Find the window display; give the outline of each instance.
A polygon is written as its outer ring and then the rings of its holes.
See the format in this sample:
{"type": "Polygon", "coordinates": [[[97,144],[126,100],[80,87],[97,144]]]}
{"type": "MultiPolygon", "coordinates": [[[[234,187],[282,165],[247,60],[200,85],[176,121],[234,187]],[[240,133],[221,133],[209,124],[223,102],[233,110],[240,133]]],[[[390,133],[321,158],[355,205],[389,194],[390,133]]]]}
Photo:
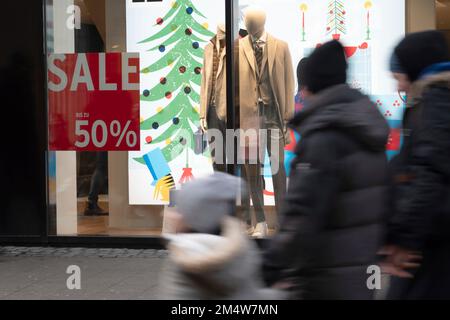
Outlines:
{"type": "Polygon", "coordinates": [[[225,20],[224,11],[224,2],[212,2],[208,0],[167,0],[156,3],[134,3],[130,0],[127,3],[127,51],[139,52],[141,57],[141,148],[139,152],[129,152],[129,200],[131,205],[167,205],[169,201],[169,191],[192,179],[209,174],[213,172],[212,161],[208,150],[203,147],[204,139],[200,121],[201,105],[201,88],[204,52],[204,48],[214,36],[218,24],[225,20]]]}
{"type": "MultiPolygon", "coordinates": [[[[246,183],[237,204],[238,213],[247,224],[248,234],[255,237],[266,237],[276,231],[295,147],[301,137],[287,129],[287,122],[302,108],[303,98],[298,92],[295,74],[299,61],[328,40],[337,39],[343,43],[349,64],[348,77],[350,85],[370,95],[390,123],[392,130],[387,149],[389,157],[398,151],[402,141],[400,127],[404,106],[403,97],[397,93],[388,69],[389,56],[395,43],[403,36],[405,25],[405,1],[372,0],[236,0],[241,14],[230,17],[240,30],[233,48],[226,40],[230,30],[225,30],[225,1],[197,0],[164,0],[156,2],[137,2],[130,0],[106,1],[104,6],[95,6],[95,0],[81,0],[76,3],[81,7],[80,29],[67,27],[67,8],[74,3],[70,0],[48,0],[48,52],[51,59],[49,79],[57,88],[61,81],[63,61],[56,59],[64,55],[74,60],[67,73],[69,91],[72,82],[78,83],[78,88],[98,96],[89,104],[102,111],[101,118],[106,124],[89,120],[89,126],[78,127],[78,144],[89,142],[86,148],[50,153],[49,172],[55,172],[50,179],[50,202],[54,209],[54,233],[60,235],[89,234],[160,235],[172,191],[181,188],[184,183],[232,167],[246,183]],[[231,151],[226,143],[229,133],[226,128],[234,123],[238,124],[230,131],[238,143],[231,151]],[[227,80],[240,92],[231,102],[227,98],[227,80]],[[123,74],[128,74],[133,88],[122,91],[123,74]],[[133,93],[131,102],[118,95],[116,90],[133,93]],[[125,105],[133,113],[118,119],[125,105]],[[227,49],[238,53],[237,59],[227,56],[227,49]],[[77,60],[81,63],[75,79],[73,75],[77,60]],[[123,63],[120,57],[130,57],[129,63],[123,63]],[[108,95],[106,101],[98,100],[99,95],[108,95]],[[237,72],[227,75],[227,67],[237,72]],[[137,68],[131,72],[126,66],[137,68]]],[[[74,136],[79,122],[88,120],[79,108],[87,102],[72,93],[61,100],[54,90],[48,94],[50,111],[66,108],[75,116],[74,125],[64,127],[53,112],[49,114],[50,124],[74,136]]],[[[52,134],[54,138],[63,139],[64,134],[52,134]]]]}
{"type": "MultiPolygon", "coordinates": [[[[270,160],[270,166],[273,178],[275,204],[278,212],[281,205],[283,195],[286,193],[286,174],[284,166],[284,146],[289,143],[289,135],[284,135],[287,131],[286,124],[292,117],[294,113],[294,78],[290,52],[287,43],[274,37],[265,30],[266,14],[263,10],[251,7],[245,11],[245,26],[249,35],[240,40],[239,46],[240,120],[241,130],[258,130],[257,148],[258,154],[256,161],[252,161],[251,155],[246,152],[245,156],[245,163],[242,167],[242,174],[247,183],[248,191],[254,207],[256,225],[254,229],[250,215],[250,197],[244,197],[243,204],[246,215],[246,221],[249,227],[249,233],[257,237],[267,236],[267,226],[265,214],[263,192],[263,179],[261,173],[262,163],[266,149],[270,160]]],[[[245,150],[253,148],[249,145],[244,145],[245,150]]]]}
{"type": "MultiPolygon", "coordinates": [[[[50,151],[48,156],[49,188],[49,235],[66,236],[102,235],[115,236],[160,236],[162,227],[162,207],[129,206],[128,194],[128,150],[140,150],[140,100],[142,96],[140,80],[142,65],[140,55],[126,49],[126,0],[100,2],[96,0],[47,0],[46,10],[47,28],[47,53],[50,59],[48,63],[50,147],[59,151],[50,151]],[[66,91],[59,91],[59,85],[66,84],[66,91]],[[81,20],[76,24],[70,23],[77,18],[81,20]],[[56,145],[57,139],[66,143],[56,145]],[[59,114],[70,115],[62,119],[59,114]],[[79,15],[75,15],[73,10],[79,10],[79,15]]],[[[155,2],[143,5],[157,5],[155,2]]]]}
{"type": "MultiPolygon", "coordinates": [[[[270,102],[271,98],[259,93],[260,87],[264,91],[264,80],[261,87],[252,83],[249,75],[258,74],[258,59],[264,60],[264,50],[262,56],[257,53],[260,49],[249,39],[253,39],[252,34],[260,32],[256,38],[265,34],[261,29],[264,12],[266,15],[265,28],[268,40],[272,37],[288,43],[292,63],[283,58],[283,54],[277,52],[273,70],[285,69],[287,74],[293,74],[301,59],[308,56],[315,48],[330,40],[336,39],[344,44],[349,65],[348,74],[348,82],[353,88],[357,88],[370,95],[373,101],[377,105],[392,127],[391,135],[387,147],[388,156],[392,157],[399,150],[401,142],[400,128],[404,105],[403,97],[396,92],[395,85],[388,68],[390,54],[396,42],[405,34],[405,1],[379,1],[363,0],[359,1],[331,0],[318,1],[310,0],[238,0],[241,13],[240,21],[241,34],[250,33],[249,37],[241,39],[239,44],[240,92],[240,118],[241,128],[267,129],[265,121],[261,121],[261,111],[255,109],[254,92],[262,96],[261,100],[270,102]]],[[[276,213],[280,211],[277,202],[284,197],[285,188],[281,178],[283,169],[278,172],[278,176],[273,174],[274,162],[283,163],[288,176],[294,148],[300,137],[291,132],[285,132],[284,153],[277,154],[270,150],[270,145],[260,138],[256,143],[259,151],[263,154],[261,164],[254,166],[254,172],[261,171],[262,181],[258,178],[246,178],[250,186],[249,190],[254,208],[253,224],[263,221],[269,222],[269,229],[276,229],[277,217],[271,206],[275,205],[276,213]],[[255,191],[262,187],[262,192],[255,191]]],[[[272,82],[268,88],[273,90],[281,112],[278,116],[285,121],[294,113],[301,110],[303,101],[294,82],[290,86],[287,75],[272,82]],[[291,92],[292,98],[280,99],[276,89],[284,86],[283,90],[291,92]],[[286,110],[292,110],[291,115],[287,116],[286,110]],[[291,105],[292,100],[292,107],[282,109],[287,105],[291,105]]],[[[244,165],[241,171],[244,178],[246,173],[244,165]]],[[[273,141],[268,133],[268,141],[273,141]]],[[[255,231],[250,227],[249,233],[255,231]]]]}

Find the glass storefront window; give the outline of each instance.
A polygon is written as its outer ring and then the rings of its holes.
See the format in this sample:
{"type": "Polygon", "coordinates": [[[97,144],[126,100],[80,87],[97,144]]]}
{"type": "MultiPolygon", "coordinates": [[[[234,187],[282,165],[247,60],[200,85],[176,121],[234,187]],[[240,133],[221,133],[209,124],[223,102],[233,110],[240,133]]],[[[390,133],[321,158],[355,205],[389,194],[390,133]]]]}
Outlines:
{"type": "Polygon", "coordinates": [[[247,224],[249,235],[266,237],[276,232],[294,151],[300,137],[286,127],[289,120],[303,108],[303,98],[296,75],[299,62],[324,42],[334,39],[343,41],[349,64],[348,77],[350,85],[370,95],[390,123],[392,132],[387,152],[390,157],[399,150],[401,138],[399,132],[403,107],[402,97],[396,92],[388,70],[389,55],[394,45],[405,33],[405,1],[367,0],[359,2],[298,0],[236,0],[233,24],[239,27],[239,38],[228,52],[227,40],[230,35],[225,26],[225,1],[189,0],[138,1],[130,0],[47,0],[47,52],[49,56],[49,100],[50,146],[49,165],[50,229],[52,235],[158,236],[171,230],[165,219],[172,192],[191,180],[230,168],[246,182],[237,205],[237,213],[247,224]],[[232,77],[236,94],[232,102],[227,100],[227,79],[232,77]],[[232,59],[226,53],[234,52],[238,55],[232,59]],[[234,61],[232,68],[226,64],[234,61]],[[227,70],[235,70],[231,76],[227,70]]]}
{"type": "Polygon", "coordinates": [[[260,230],[268,230],[267,234],[272,234],[277,228],[283,200],[286,193],[286,182],[295,148],[300,140],[299,136],[287,128],[286,123],[304,108],[304,101],[297,75],[297,67],[302,59],[310,54],[315,48],[328,41],[339,40],[344,44],[349,66],[348,73],[348,84],[352,87],[358,89],[371,96],[392,127],[392,132],[387,149],[390,158],[399,151],[401,138],[399,132],[404,106],[403,97],[396,92],[394,82],[388,69],[388,62],[394,46],[405,33],[405,1],[349,1],[331,0],[323,1],[305,0],[301,1],[283,0],[239,0],[238,5],[241,12],[239,19],[241,40],[239,42],[239,128],[248,133],[255,131],[260,133],[239,147],[250,153],[245,155],[240,170],[247,183],[249,196],[242,202],[249,208],[249,197],[253,208],[247,211],[246,221],[260,230]]]}
{"type": "MultiPolygon", "coordinates": [[[[167,0],[156,2],[147,2],[128,0],[48,0],[46,4],[47,28],[47,48],[49,71],[49,126],[50,148],[48,165],[49,171],[50,235],[159,236],[166,226],[164,217],[169,205],[170,191],[190,180],[214,172],[210,153],[206,147],[206,135],[201,128],[206,126],[206,105],[201,105],[203,67],[205,47],[208,55],[213,44],[211,40],[219,30],[219,49],[224,36],[225,2],[204,0],[167,0]],[[139,114],[135,115],[136,96],[139,114]],[[138,128],[133,127],[137,120],[138,128]]],[[[225,85],[216,97],[226,96],[225,78],[217,75],[225,73],[224,58],[225,51],[221,51],[215,72],[217,83],[225,85]]],[[[216,102],[226,109],[226,100],[216,102]]],[[[220,113],[223,121],[226,114],[222,109],[220,113]]]]}

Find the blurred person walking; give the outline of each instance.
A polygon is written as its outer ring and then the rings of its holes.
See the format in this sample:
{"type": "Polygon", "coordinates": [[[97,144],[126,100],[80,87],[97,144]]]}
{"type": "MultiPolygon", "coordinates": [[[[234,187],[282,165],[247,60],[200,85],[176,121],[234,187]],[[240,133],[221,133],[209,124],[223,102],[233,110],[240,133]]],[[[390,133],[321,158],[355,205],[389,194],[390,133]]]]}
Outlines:
{"type": "Polygon", "coordinates": [[[217,172],[211,176],[192,181],[184,185],[181,190],[175,193],[175,202],[176,210],[171,212],[170,219],[176,224],[177,234],[165,236],[168,242],[169,258],[161,280],[161,298],[173,300],[215,300],[219,299],[244,300],[261,300],[282,298],[281,294],[274,289],[264,289],[261,272],[261,260],[259,252],[254,243],[249,240],[240,220],[233,217],[236,203],[236,198],[243,180],[224,173],[217,172]]]}
{"type": "Polygon", "coordinates": [[[385,266],[387,271],[393,275],[389,292],[388,299],[450,299],[450,73],[449,50],[444,36],[439,31],[428,31],[407,35],[395,48],[391,61],[391,70],[398,83],[398,89],[407,94],[407,105],[403,122],[403,145],[400,153],[391,163],[393,174],[393,211],[388,230],[387,244],[382,253],[387,256],[385,266]]]}
{"type": "Polygon", "coordinates": [[[300,75],[306,102],[304,109],[294,117],[290,124],[302,137],[296,148],[296,157],[292,163],[289,185],[282,217],[281,230],[271,242],[264,256],[264,274],[266,282],[272,286],[289,290],[295,299],[373,299],[373,292],[367,288],[367,268],[377,262],[377,252],[382,242],[387,210],[387,162],[385,151],[389,130],[386,121],[369,98],[346,84],[347,64],[343,46],[336,40],[320,46],[309,56],[300,75]]]}

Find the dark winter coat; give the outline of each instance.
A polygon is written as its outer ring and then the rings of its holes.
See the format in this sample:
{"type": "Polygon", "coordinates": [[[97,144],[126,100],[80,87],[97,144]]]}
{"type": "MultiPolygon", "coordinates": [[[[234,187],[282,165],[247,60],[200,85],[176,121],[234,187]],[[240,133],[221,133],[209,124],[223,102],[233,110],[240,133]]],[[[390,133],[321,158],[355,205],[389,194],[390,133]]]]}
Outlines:
{"type": "Polygon", "coordinates": [[[285,277],[294,277],[297,298],[312,299],[371,299],[374,293],[367,288],[367,267],[376,263],[376,254],[382,244],[386,213],[387,193],[387,163],[385,148],[389,133],[388,125],[374,104],[366,96],[344,84],[326,89],[310,100],[303,111],[294,118],[290,125],[301,134],[301,140],[296,148],[296,157],[292,164],[292,171],[289,182],[289,188],[282,216],[281,230],[269,246],[264,259],[264,272],[266,281],[271,284],[285,277]]]}
{"type": "Polygon", "coordinates": [[[411,280],[392,279],[389,298],[394,299],[450,299],[450,62],[447,66],[448,71],[430,75],[414,83],[412,90],[408,98],[408,106],[404,118],[404,143],[400,154],[391,162],[394,174],[394,199],[393,216],[389,224],[388,243],[421,252],[423,256],[421,266],[415,273],[415,278],[411,280]]]}

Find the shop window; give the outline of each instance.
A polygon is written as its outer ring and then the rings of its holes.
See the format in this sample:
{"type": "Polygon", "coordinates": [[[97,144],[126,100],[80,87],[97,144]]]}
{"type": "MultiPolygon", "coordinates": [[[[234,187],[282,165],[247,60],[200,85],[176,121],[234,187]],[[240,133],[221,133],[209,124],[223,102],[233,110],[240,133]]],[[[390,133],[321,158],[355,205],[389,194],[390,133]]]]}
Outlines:
{"type": "Polygon", "coordinates": [[[49,57],[49,94],[50,149],[49,162],[50,231],[56,235],[158,236],[170,229],[164,218],[173,193],[188,181],[219,171],[227,171],[230,167],[248,183],[238,200],[237,213],[247,224],[249,234],[258,237],[270,236],[276,232],[295,147],[301,138],[287,128],[287,122],[303,108],[303,97],[296,76],[297,64],[318,46],[334,38],[343,42],[349,64],[348,77],[349,85],[368,94],[387,119],[392,128],[391,140],[386,150],[390,158],[397,153],[401,145],[400,126],[404,104],[403,97],[395,91],[395,86],[388,69],[388,61],[394,46],[405,33],[405,1],[371,0],[352,1],[328,0],[236,0],[238,8],[233,18],[240,37],[232,49],[239,54],[232,69],[238,74],[227,75],[226,61],[232,61],[226,54],[225,1],[187,0],[140,1],[134,0],[101,1],[96,0],[47,0],[47,49],[49,57]],[[232,87],[238,89],[233,101],[228,101],[226,83],[229,76],[236,80],[232,87]],[[231,122],[235,127],[228,130],[231,122]]]}
{"type": "MultiPolygon", "coordinates": [[[[48,0],[46,4],[47,28],[47,50],[49,57],[49,118],[50,151],[48,164],[49,170],[50,234],[55,235],[159,236],[165,227],[164,214],[170,201],[170,193],[187,181],[212,173],[213,165],[207,146],[206,133],[202,132],[200,97],[201,92],[204,50],[216,33],[219,25],[224,29],[225,13],[225,2],[204,0],[174,0],[147,1],[125,0],[109,1],[87,0],[48,0]],[[138,90],[123,88],[124,72],[128,72],[128,85],[138,84],[138,90]],[[137,60],[127,56],[128,70],[124,69],[123,53],[138,56],[137,60]],[[130,108],[129,115],[117,110],[130,108]],[[122,54],[120,59],[114,53],[122,54]]],[[[226,73],[224,68],[218,72],[226,73]]]]}

